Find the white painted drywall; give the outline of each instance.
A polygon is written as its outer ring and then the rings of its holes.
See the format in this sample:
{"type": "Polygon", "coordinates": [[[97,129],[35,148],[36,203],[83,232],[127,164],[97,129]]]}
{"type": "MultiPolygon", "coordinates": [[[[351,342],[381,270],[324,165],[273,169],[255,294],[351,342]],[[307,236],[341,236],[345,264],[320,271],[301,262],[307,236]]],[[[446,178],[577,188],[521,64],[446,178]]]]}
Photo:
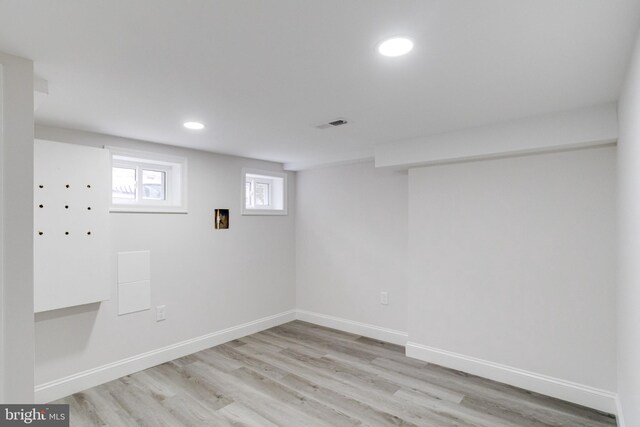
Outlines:
{"type": "Polygon", "coordinates": [[[2,115],[0,144],[1,204],[0,218],[2,243],[2,278],[0,284],[0,302],[2,306],[0,324],[2,330],[0,348],[2,362],[0,376],[0,403],[27,403],[33,400],[33,346],[34,333],[33,310],[33,105],[33,62],[7,54],[0,53],[0,66],[2,70],[2,115]]]}
{"type": "Polygon", "coordinates": [[[243,167],[281,171],[282,167],[278,164],[153,144],[96,134],[37,126],[36,135],[42,139],[99,146],[107,145],[188,157],[188,214],[110,213],[111,234],[110,263],[111,300],[102,303],[38,314],[36,318],[36,385],[247,322],[293,309],[295,304],[294,175],[289,176],[289,210],[287,216],[240,216],[241,186],[240,174],[243,167]],[[118,316],[116,292],[117,272],[117,252],[151,250],[151,310],[118,316]],[[216,208],[230,208],[230,229],[214,230],[214,212],[216,208]],[[154,307],[158,305],[167,305],[168,320],[156,323],[154,307]]]}
{"type": "Polygon", "coordinates": [[[406,331],[407,195],[407,174],[375,169],[372,161],[354,164],[297,172],[297,224],[296,228],[297,302],[298,309],[395,330],[406,331]],[[389,305],[380,305],[380,291],[389,292],[389,305]]]}
{"type": "MultiPolygon", "coordinates": [[[[5,349],[4,340],[4,300],[3,296],[4,292],[4,205],[4,196],[3,192],[4,182],[4,162],[0,159],[0,349],[5,349]]],[[[4,151],[3,134],[2,130],[3,128],[3,66],[0,62],[0,151],[4,151]]],[[[4,350],[0,350],[0,376],[4,379],[4,350]]],[[[0,402],[4,402],[4,394],[5,382],[2,378],[0,381],[0,402]]]]}
{"type": "Polygon", "coordinates": [[[615,147],[609,146],[567,152],[453,164],[411,169],[409,175],[409,266],[408,321],[409,341],[422,345],[608,391],[616,391],[615,364],[615,147]]]}
{"type": "Polygon", "coordinates": [[[110,170],[111,160],[108,150],[76,145],[37,140],[34,147],[34,290],[34,312],[41,312],[102,301],[110,298],[108,274],[109,242],[109,215],[111,179],[110,170]]]}
{"type": "Polygon", "coordinates": [[[618,210],[619,214],[618,243],[619,270],[618,277],[618,376],[619,397],[626,426],[640,426],[640,119],[640,37],[630,64],[618,108],[620,134],[618,144],[618,210]]]}
{"type": "Polygon", "coordinates": [[[557,113],[531,117],[474,128],[455,131],[404,141],[400,141],[376,146],[375,153],[376,167],[404,168],[414,166],[477,159],[518,155],[540,152],[556,151],[615,142],[617,138],[617,119],[615,103],[601,105],[557,113]]]}

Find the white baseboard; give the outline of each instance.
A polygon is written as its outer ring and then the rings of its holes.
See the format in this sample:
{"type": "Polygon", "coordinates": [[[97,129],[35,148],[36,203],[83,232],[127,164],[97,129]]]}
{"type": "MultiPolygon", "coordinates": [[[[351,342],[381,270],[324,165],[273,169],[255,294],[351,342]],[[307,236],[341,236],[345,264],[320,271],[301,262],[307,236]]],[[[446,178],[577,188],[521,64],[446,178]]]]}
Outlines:
{"type": "Polygon", "coordinates": [[[475,375],[528,390],[613,414],[618,412],[616,404],[617,400],[617,393],[547,376],[500,364],[407,341],[406,348],[407,356],[424,361],[475,375]]]}
{"type": "Polygon", "coordinates": [[[447,351],[407,341],[408,333],[364,323],[302,310],[292,310],[259,319],[134,356],[35,386],[35,401],[43,403],[52,401],[130,374],[239,338],[292,321],[296,319],[343,331],[405,346],[407,356],[490,379],[606,412],[617,414],[618,427],[625,427],[621,405],[616,393],[587,386],[447,351]]]}
{"type": "Polygon", "coordinates": [[[124,359],[35,386],[35,402],[46,403],[133,373],[230,341],[295,320],[296,316],[296,310],[292,310],[263,318],[174,344],[124,359]]]}
{"type": "Polygon", "coordinates": [[[617,426],[620,427],[625,427],[626,425],[624,420],[623,411],[621,403],[619,396],[617,396],[616,399],[616,410],[617,426]]]}
{"type": "Polygon", "coordinates": [[[403,346],[407,343],[408,333],[364,323],[312,312],[304,310],[296,310],[296,319],[343,331],[403,346]]]}

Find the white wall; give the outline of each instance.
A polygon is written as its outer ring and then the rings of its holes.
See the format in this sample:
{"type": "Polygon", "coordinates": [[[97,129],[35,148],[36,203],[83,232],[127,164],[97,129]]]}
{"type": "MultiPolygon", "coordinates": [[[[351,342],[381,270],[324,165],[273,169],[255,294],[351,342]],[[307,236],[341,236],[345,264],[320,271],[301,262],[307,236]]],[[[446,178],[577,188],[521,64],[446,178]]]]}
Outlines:
{"type": "MultiPolygon", "coordinates": [[[[474,358],[610,392],[616,391],[615,364],[615,147],[608,146],[566,152],[426,167],[410,170],[409,185],[409,341],[423,347],[424,354],[440,357],[447,353],[452,357],[437,360],[446,363],[474,358]]],[[[599,405],[572,395],[577,390],[560,390],[560,397],[585,404],[599,405]]],[[[611,402],[605,402],[602,409],[612,410],[611,402]]],[[[550,394],[559,391],[542,389],[550,394]]]]}
{"type": "Polygon", "coordinates": [[[376,146],[375,153],[375,162],[377,167],[387,167],[400,168],[466,160],[511,156],[579,148],[616,142],[618,134],[616,107],[615,103],[607,104],[502,122],[473,128],[459,130],[403,141],[398,141],[376,146]]]}
{"type": "Polygon", "coordinates": [[[98,146],[109,145],[188,157],[188,214],[110,213],[111,239],[110,251],[112,300],[106,302],[44,313],[36,315],[36,385],[44,383],[248,322],[294,309],[295,299],[294,175],[289,176],[289,214],[285,216],[240,216],[241,168],[246,167],[281,171],[279,164],[177,148],[76,131],[37,127],[36,138],[98,146]],[[155,322],[155,309],[121,316],[117,316],[116,273],[116,252],[136,250],[151,250],[151,306],[167,304],[168,320],[155,322]],[[230,230],[214,230],[214,208],[230,208],[230,230]]]}
{"type": "MultiPolygon", "coordinates": [[[[0,348],[5,349],[4,340],[4,296],[4,225],[4,204],[3,181],[4,162],[0,160],[0,348]]],[[[0,349],[0,376],[3,380],[0,380],[0,402],[4,402],[5,376],[4,365],[5,351],[0,349]]],[[[3,67],[0,63],[0,129],[3,129],[3,67]]],[[[0,150],[4,151],[3,134],[4,133],[0,132],[0,150]]]]}
{"type": "Polygon", "coordinates": [[[1,231],[0,294],[0,369],[0,403],[25,403],[33,401],[33,339],[34,335],[33,314],[33,86],[33,65],[31,61],[0,53],[1,100],[0,139],[0,216],[1,231]]]}
{"type": "MultiPolygon", "coordinates": [[[[296,229],[297,251],[297,307],[302,310],[399,331],[406,331],[407,193],[407,173],[376,170],[372,162],[359,163],[297,172],[297,224],[296,229]],[[380,291],[389,292],[389,305],[380,305],[380,291]]],[[[372,330],[360,329],[358,333],[371,334],[372,330]]],[[[323,320],[313,317],[314,322],[323,320]]]]}
{"type": "Polygon", "coordinates": [[[640,425],[640,119],[640,42],[636,46],[629,68],[626,81],[619,104],[618,179],[619,244],[618,248],[619,266],[618,299],[618,377],[619,397],[627,427],[640,425]]]}

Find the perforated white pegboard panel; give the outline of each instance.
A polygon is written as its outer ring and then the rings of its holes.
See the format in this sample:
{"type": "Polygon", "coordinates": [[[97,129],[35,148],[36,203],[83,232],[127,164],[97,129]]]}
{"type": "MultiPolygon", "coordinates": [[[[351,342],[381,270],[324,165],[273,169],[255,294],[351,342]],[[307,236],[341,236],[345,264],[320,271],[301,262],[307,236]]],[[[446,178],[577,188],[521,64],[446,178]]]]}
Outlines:
{"type": "Polygon", "coordinates": [[[36,140],[34,158],[34,302],[35,313],[45,311],[102,301],[110,298],[109,283],[109,234],[110,168],[110,158],[107,150],[77,145],[36,140]]]}

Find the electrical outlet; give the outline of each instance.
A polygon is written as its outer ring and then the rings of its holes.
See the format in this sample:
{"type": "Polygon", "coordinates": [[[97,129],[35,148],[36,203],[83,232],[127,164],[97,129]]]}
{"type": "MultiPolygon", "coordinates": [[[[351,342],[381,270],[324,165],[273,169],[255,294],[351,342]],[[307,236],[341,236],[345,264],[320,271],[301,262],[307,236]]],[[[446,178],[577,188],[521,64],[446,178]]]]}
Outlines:
{"type": "Polygon", "coordinates": [[[156,307],[156,320],[157,322],[161,321],[166,320],[166,305],[161,305],[156,307]]]}
{"type": "Polygon", "coordinates": [[[387,305],[389,304],[388,299],[388,292],[381,292],[380,295],[380,303],[383,305],[387,305]]]}

